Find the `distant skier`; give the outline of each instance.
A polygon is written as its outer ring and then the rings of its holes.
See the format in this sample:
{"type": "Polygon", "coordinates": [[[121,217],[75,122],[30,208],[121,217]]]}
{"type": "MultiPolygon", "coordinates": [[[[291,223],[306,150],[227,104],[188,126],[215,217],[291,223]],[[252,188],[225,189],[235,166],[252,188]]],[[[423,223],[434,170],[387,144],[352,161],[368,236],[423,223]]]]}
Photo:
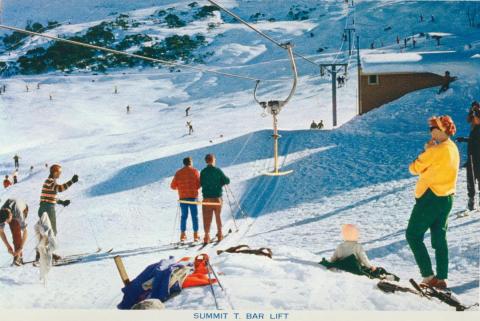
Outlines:
{"type": "Polygon", "coordinates": [[[370,49],[374,49],[375,47],[374,43],[373,41],[370,45],[370,49]]]}
{"type": "Polygon", "coordinates": [[[397,34],[396,41],[398,45],[400,43],[400,39],[398,35],[397,34]]]}
{"type": "Polygon", "coordinates": [[[49,96],[49,100],[52,101],[53,99],[53,97],[51,93],[49,96]]]}
{"type": "Polygon", "coordinates": [[[18,154],[15,154],[14,158],[13,156],[14,162],[14,167],[18,169],[19,167],[19,162],[20,156],[19,158],[18,154]]]}
{"type": "Polygon", "coordinates": [[[407,40],[408,42],[407,38],[404,38],[404,48],[407,48],[407,40]]]}
{"type": "Polygon", "coordinates": [[[185,109],[186,117],[188,117],[189,116],[189,112],[191,108],[191,106],[190,106],[185,109]]]}
{"type": "Polygon", "coordinates": [[[318,127],[318,126],[315,122],[314,120],[313,120],[310,126],[310,129],[317,129],[318,127]]]}
{"type": "Polygon", "coordinates": [[[191,121],[187,121],[187,125],[185,126],[187,126],[189,131],[189,135],[190,135],[194,132],[192,123],[191,121]]]}
{"type": "Polygon", "coordinates": [[[31,166],[30,169],[30,174],[32,174],[34,169],[34,166],[31,166]]]}
{"type": "MultiPolygon", "coordinates": [[[[40,206],[38,211],[38,215],[40,218],[45,211],[48,214],[54,234],[57,235],[56,214],[55,209],[55,205],[58,204],[62,205],[65,207],[70,204],[70,200],[61,200],[57,199],[57,193],[66,191],[68,188],[78,181],[78,175],[74,174],[71,180],[63,184],[57,184],[56,180],[61,176],[62,170],[61,165],[55,164],[50,167],[50,172],[49,176],[45,181],[42,188],[40,199],[40,206]]],[[[58,255],[54,255],[54,259],[56,260],[60,258],[58,255]]],[[[36,258],[37,262],[40,256],[38,252],[36,258]]]]}
{"type": "Polygon", "coordinates": [[[114,88],[114,94],[118,94],[118,89],[116,85],[114,88]]]}
{"type": "Polygon", "coordinates": [[[130,112],[130,107],[128,104],[126,108],[126,113],[129,114],[130,112]]]}
{"type": "Polygon", "coordinates": [[[412,42],[413,48],[417,47],[416,46],[416,41],[413,37],[412,42]]]}
{"type": "Polygon", "coordinates": [[[13,177],[13,184],[17,184],[18,182],[18,169],[15,169],[12,175],[13,177]]]}
{"type": "Polygon", "coordinates": [[[13,256],[13,264],[19,266],[23,264],[23,251],[28,235],[26,227],[27,227],[26,219],[28,215],[28,206],[24,201],[15,199],[8,199],[2,206],[0,210],[0,236],[9,253],[13,256]],[[13,242],[13,249],[4,233],[5,224],[9,224],[13,242]]]}
{"type": "MultiPolygon", "coordinates": [[[[183,168],[177,171],[171,183],[171,189],[178,191],[179,197],[180,200],[197,202],[200,185],[200,174],[198,170],[193,167],[193,161],[191,157],[183,158],[183,168]]],[[[180,241],[183,242],[187,240],[186,229],[189,209],[192,218],[193,232],[193,238],[195,242],[199,241],[199,237],[198,232],[199,228],[198,223],[198,209],[196,204],[188,204],[180,203],[181,213],[181,230],[180,241]]]]}
{"type": "Polygon", "coordinates": [[[449,71],[446,71],[444,77],[444,82],[440,89],[439,88],[438,94],[440,94],[446,91],[450,88],[450,83],[458,79],[456,78],[458,77],[451,77],[449,71]]]}
{"type": "Polygon", "coordinates": [[[10,180],[8,175],[6,175],[4,180],[3,183],[4,188],[6,189],[12,185],[12,182],[10,180]]]}
{"type": "Polygon", "coordinates": [[[220,168],[216,167],[216,157],[212,154],[207,154],[205,158],[207,166],[200,172],[200,184],[202,188],[203,202],[214,203],[220,205],[202,205],[202,210],[204,229],[205,234],[204,239],[205,244],[210,242],[210,229],[212,220],[214,214],[217,227],[217,240],[220,241],[223,239],[221,214],[222,206],[222,189],[224,185],[228,185],[230,183],[230,179],[226,176],[220,168]]]}
{"type": "Polygon", "coordinates": [[[29,87],[30,86],[26,85],[26,92],[29,92],[29,87]]]}
{"type": "Polygon", "coordinates": [[[337,78],[338,88],[340,88],[344,86],[345,82],[345,77],[343,76],[338,76],[337,78]]]}
{"type": "Polygon", "coordinates": [[[423,22],[424,21],[424,17],[423,14],[420,14],[419,18],[420,16],[420,22],[423,22]]]}
{"type": "Polygon", "coordinates": [[[320,120],[317,126],[318,129],[323,129],[324,127],[323,120],[320,120]]]}
{"type": "Polygon", "coordinates": [[[431,22],[435,22],[435,18],[434,15],[431,15],[431,22]]]}
{"type": "Polygon", "coordinates": [[[452,209],[460,159],[458,148],[450,138],[456,131],[455,124],[449,116],[431,117],[429,123],[432,139],[425,144],[425,149],[409,167],[411,174],[419,176],[415,191],[416,203],[411,214],[406,232],[406,238],[414,256],[423,278],[422,284],[443,289],[447,287],[446,281],[448,277],[448,246],[446,236],[449,214],[452,209]],[[435,250],[436,266],[437,275],[433,273],[431,261],[426,247],[424,243],[424,234],[430,229],[432,246],[435,250]]]}
{"type": "Polygon", "coordinates": [[[37,90],[41,89],[40,88],[40,83],[37,83],[37,90]]]}
{"type": "Polygon", "coordinates": [[[475,210],[475,184],[478,183],[479,189],[480,192],[480,104],[476,101],[474,101],[471,106],[467,120],[471,125],[471,129],[469,137],[459,137],[455,140],[458,142],[468,142],[468,149],[466,166],[467,176],[468,204],[468,210],[475,210]]]}

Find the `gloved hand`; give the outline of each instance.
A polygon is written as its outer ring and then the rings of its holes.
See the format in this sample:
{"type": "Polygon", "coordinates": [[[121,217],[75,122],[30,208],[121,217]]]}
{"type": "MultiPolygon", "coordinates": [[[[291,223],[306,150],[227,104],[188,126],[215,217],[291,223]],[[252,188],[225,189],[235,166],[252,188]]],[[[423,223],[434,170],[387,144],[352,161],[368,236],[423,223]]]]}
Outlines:
{"type": "Polygon", "coordinates": [[[70,204],[70,200],[66,200],[62,201],[61,206],[62,204],[65,208],[66,207],[70,204]]]}
{"type": "Polygon", "coordinates": [[[72,178],[71,180],[73,183],[77,183],[79,178],[78,175],[75,174],[72,178]]]}

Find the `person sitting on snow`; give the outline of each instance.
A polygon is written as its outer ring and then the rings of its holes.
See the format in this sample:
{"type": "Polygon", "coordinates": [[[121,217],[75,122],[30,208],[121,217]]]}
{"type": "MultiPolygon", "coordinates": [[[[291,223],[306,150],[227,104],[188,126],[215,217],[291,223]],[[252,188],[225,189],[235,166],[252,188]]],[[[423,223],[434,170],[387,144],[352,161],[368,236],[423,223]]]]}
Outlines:
{"type": "Polygon", "coordinates": [[[358,241],[359,237],[359,231],[355,225],[351,224],[346,224],[342,226],[342,235],[344,242],[338,245],[334,253],[329,261],[323,258],[320,264],[328,268],[335,268],[359,275],[365,275],[371,278],[389,279],[399,281],[398,277],[388,272],[384,269],[380,267],[376,267],[371,264],[362,246],[358,241]]]}

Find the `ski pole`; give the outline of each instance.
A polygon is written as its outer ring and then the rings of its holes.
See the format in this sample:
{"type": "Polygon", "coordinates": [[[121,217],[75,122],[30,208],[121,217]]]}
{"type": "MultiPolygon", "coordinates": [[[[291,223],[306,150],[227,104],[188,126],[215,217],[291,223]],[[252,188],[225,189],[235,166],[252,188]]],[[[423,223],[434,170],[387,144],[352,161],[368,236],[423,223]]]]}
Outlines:
{"type": "Polygon", "coordinates": [[[229,192],[230,193],[234,201],[237,205],[244,219],[248,217],[248,215],[242,207],[236,198],[234,194],[228,186],[227,184],[226,188],[228,193],[229,192]]]}
{"type": "Polygon", "coordinates": [[[173,227],[171,240],[170,244],[174,244],[175,242],[174,240],[176,235],[176,231],[175,233],[177,227],[179,216],[180,209],[180,205],[178,205],[176,213],[176,217],[175,218],[173,227]]]}
{"type": "Polygon", "coordinates": [[[90,219],[86,218],[88,219],[86,219],[88,223],[90,226],[91,231],[94,237],[95,243],[96,241],[97,249],[99,249],[100,251],[101,248],[98,241],[94,228],[90,220],[90,219]]]}
{"type": "Polygon", "coordinates": [[[214,276],[217,281],[217,282],[222,290],[222,291],[226,291],[225,290],[218,277],[209,260],[207,260],[207,264],[210,271],[211,270],[214,276]]]}
{"type": "MultiPolygon", "coordinates": [[[[91,232],[93,235],[94,239],[96,243],[97,249],[99,249],[100,251],[101,247],[100,248],[99,244],[95,231],[91,222],[89,218],[87,216],[85,219],[87,222],[90,228],[91,232]]],[[[66,207],[65,206],[59,210],[57,215],[59,215],[64,211],[66,207]]]]}
{"type": "Polygon", "coordinates": [[[221,283],[219,278],[213,267],[208,259],[207,261],[208,269],[211,270],[214,275],[215,279],[216,279],[218,284],[224,293],[224,295],[231,308],[234,310],[235,308],[231,301],[231,300],[226,290],[221,283]]]}
{"type": "Polygon", "coordinates": [[[234,212],[234,210],[231,204],[232,204],[232,203],[229,196],[227,189],[225,188],[227,199],[228,202],[230,207],[230,211],[236,230],[237,233],[239,231],[238,226],[236,221],[235,216],[233,212],[234,212]]]}
{"type": "MultiPolygon", "coordinates": [[[[215,293],[211,279],[210,267],[209,260],[208,258],[207,261],[207,269],[209,281],[210,286],[213,297],[215,302],[216,308],[218,310],[220,310],[215,293]]],[[[217,281],[218,283],[218,278],[217,281]]]]}

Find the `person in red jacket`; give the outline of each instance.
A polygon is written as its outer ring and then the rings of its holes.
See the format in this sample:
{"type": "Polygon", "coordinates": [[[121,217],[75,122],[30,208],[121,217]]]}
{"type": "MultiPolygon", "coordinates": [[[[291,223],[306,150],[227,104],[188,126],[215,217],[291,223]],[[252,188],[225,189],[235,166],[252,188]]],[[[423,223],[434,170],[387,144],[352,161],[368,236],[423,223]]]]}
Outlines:
{"type": "Polygon", "coordinates": [[[6,175],[4,180],[3,183],[4,188],[6,189],[13,184],[12,183],[10,180],[8,175],[6,175]]]}
{"type": "MultiPolygon", "coordinates": [[[[198,191],[200,187],[200,174],[198,170],[193,167],[193,162],[191,156],[183,159],[184,167],[177,171],[171,183],[171,188],[178,191],[180,200],[196,202],[198,198],[198,191]]],[[[198,209],[196,204],[188,204],[180,203],[181,211],[181,232],[180,241],[182,242],[186,241],[186,226],[189,209],[191,214],[194,234],[194,240],[195,242],[199,241],[198,228],[199,230],[198,221],[198,209]]]]}

